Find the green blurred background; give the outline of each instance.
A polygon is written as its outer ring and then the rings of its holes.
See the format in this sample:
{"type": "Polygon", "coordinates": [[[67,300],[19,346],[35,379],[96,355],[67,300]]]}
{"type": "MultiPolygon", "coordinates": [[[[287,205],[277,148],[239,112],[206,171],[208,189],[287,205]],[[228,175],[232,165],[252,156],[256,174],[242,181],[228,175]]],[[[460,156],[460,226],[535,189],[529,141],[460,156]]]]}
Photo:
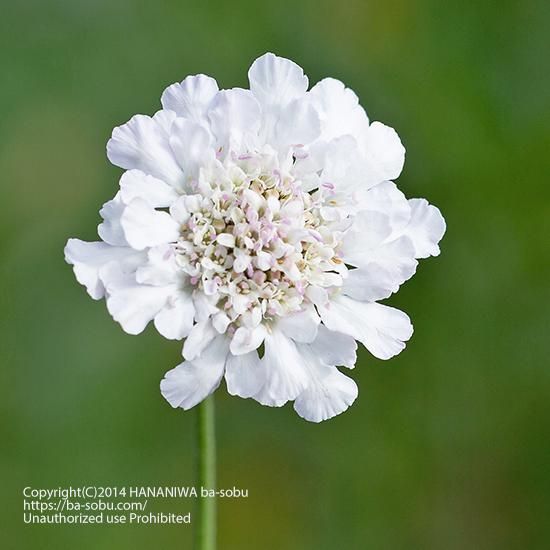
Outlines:
{"type": "MultiPolygon", "coordinates": [[[[222,87],[245,86],[249,62],[267,50],[292,58],[303,66],[312,83],[325,76],[337,76],[356,91],[370,116],[397,128],[408,150],[407,163],[398,184],[409,197],[425,197],[440,207],[449,223],[440,258],[423,261],[415,278],[388,302],[409,312],[417,330],[405,353],[386,364],[362,352],[353,376],[361,389],[357,403],[344,415],[320,425],[305,423],[288,407],[274,410],[218,392],[219,485],[249,488],[249,499],[219,502],[219,549],[446,549],[544,549],[550,547],[550,369],[549,353],[550,243],[550,75],[548,68],[550,17],[547,2],[339,1],[266,2],[57,0],[2,3],[0,22],[0,106],[0,186],[1,400],[2,549],[109,549],[191,548],[190,527],[101,527],[23,526],[21,489],[25,486],[193,484],[194,412],[173,411],[161,397],[157,385],[164,372],[178,363],[180,344],[166,341],[150,329],[141,337],[128,336],[110,319],[103,302],[92,302],[63,261],[63,247],[68,236],[94,240],[99,206],[114,194],[121,171],[109,165],[103,150],[112,128],[136,113],[154,113],[164,86],[198,71],[215,76],[222,87]]],[[[185,512],[190,505],[155,504],[151,510],[185,512]]]]}

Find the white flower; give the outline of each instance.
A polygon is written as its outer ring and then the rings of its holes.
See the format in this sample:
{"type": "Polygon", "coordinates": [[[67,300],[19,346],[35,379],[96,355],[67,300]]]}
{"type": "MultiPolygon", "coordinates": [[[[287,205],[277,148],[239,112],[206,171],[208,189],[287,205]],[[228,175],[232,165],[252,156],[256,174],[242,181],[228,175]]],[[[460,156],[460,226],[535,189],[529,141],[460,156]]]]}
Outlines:
{"type": "Polygon", "coordinates": [[[99,243],[69,239],[64,254],[92,298],[105,298],[109,312],[128,334],[140,334],[151,320],[164,338],[183,340],[183,361],[162,379],[161,392],[173,407],[190,409],[215,390],[224,377],[230,394],[253,398],[264,405],[281,406],[292,400],[299,415],[316,423],[343,412],[356,400],[358,390],[354,381],[340,372],[337,366],[355,367],[357,340],[379,359],[388,359],[402,351],[413,330],[407,314],[377,302],[391,295],[416,272],[417,259],[440,254],[438,244],[446,228],[439,210],[422,199],[407,200],[392,181],[400,175],[406,153],[395,131],[379,122],[370,123],[355,94],[336,79],[324,79],[308,91],[308,79],[297,64],[269,53],[254,61],[249,71],[250,89],[219,90],[215,80],[204,75],[190,76],[164,90],[161,109],[153,116],[138,115],[114,130],[106,148],[110,162],[128,171],[121,176],[119,192],[100,210],[99,243]]]}

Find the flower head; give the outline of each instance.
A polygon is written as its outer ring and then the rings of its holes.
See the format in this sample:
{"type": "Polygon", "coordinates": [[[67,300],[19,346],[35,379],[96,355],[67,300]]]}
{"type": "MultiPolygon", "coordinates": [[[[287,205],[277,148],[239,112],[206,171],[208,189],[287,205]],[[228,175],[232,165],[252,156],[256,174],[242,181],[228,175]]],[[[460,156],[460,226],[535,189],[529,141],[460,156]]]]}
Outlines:
{"type": "Polygon", "coordinates": [[[151,320],[160,334],[169,339],[184,340],[182,363],[166,374],[160,390],[173,407],[191,408],[215,390],[224,376],[229,393],[278,407],[292,400],[299,415],[316,423],[345,411],[357,397],[357,384],[338,370],[339,366],[354,368],[358,340],[377,358],[388,359],[402,351],[413,330],[407,314],[380,303],[416,272],[417,259],[439,254],[438,244],[446,228],[439,210],[422,199],[407,200],[392,181],[402,171],[405,151],[395,131],[379,122],[370,123],[355,94],[336,79],[326,78],[308,90],[308,80],[301,68],[291,61],[268,53],[256,60],[249,70],[250,89],[219,90],[214,79],[203,75],[190,76],[164,90],[161,110],[151,117],[139,114],[114,130],[106,148],[110,162],[124,169],[118,193],[100,209],[99,242],[68,241],[64,254],[92,298],[105,298],[110,315],[130,334],[140,334],[151,320]]]}

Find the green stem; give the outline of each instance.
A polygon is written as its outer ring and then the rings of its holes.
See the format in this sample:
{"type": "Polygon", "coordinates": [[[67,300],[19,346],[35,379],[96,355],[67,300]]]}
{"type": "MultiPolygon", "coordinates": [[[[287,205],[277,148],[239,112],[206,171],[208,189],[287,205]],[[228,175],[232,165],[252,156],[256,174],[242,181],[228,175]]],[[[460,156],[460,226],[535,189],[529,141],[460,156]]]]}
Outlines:
{"type": "Polygon", "coordinates": [[[215,408],[214,395],[210,395],[198,405],[198,420],[197,424],[198,448],[198,516],[195,529],[196,537],[196,550],[216,550],[216,497],[201,497],[202,487],[209,490],[216,489],[216,450],[215,427],[215,408]]]}

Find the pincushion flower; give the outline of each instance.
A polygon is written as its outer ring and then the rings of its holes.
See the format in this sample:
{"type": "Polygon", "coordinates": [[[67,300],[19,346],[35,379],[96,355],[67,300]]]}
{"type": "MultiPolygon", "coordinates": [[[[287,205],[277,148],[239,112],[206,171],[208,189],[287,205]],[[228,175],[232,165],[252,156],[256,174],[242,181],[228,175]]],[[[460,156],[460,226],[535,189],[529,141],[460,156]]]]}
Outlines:
{"type": "Polygon", "coordinates": [[[378,122],[370,122],[355,93],[335,79],[326,78],[308,90],[308,79],[297,64],[269,53],[254,61],[248,73],[250,89],[219,90],[215,79],[200,74],[169,86],[161,96],[162,109],[152,116],[138,115],[114,130],[106,148],[110,162],[124,169],[117,194],[100,209],[99,242],[67,241],[66,260],[73,265],[76,277],[94,299],[105,298],[110,315],[130,334],[140,334],[151,321],[163,337],[183,341],[183,362],[166,374],[160,391],[172,406],[189,409],[211,394],[225,377],[228,393],[278,407],[292,400],[297,413],[308,421],[320,422],[346,410],[358,396],[357,385],[337,367],[354,368],[358,341],[377,358],[388,359],[401,352],[414,331],[407,314],[381,303],[415,273],[419,259],[440,254],[438,245],[446,226],[439,210],[422,199],[407,200],[393,182],[403,168],[405,150],[395,130],[378,122]]]}

